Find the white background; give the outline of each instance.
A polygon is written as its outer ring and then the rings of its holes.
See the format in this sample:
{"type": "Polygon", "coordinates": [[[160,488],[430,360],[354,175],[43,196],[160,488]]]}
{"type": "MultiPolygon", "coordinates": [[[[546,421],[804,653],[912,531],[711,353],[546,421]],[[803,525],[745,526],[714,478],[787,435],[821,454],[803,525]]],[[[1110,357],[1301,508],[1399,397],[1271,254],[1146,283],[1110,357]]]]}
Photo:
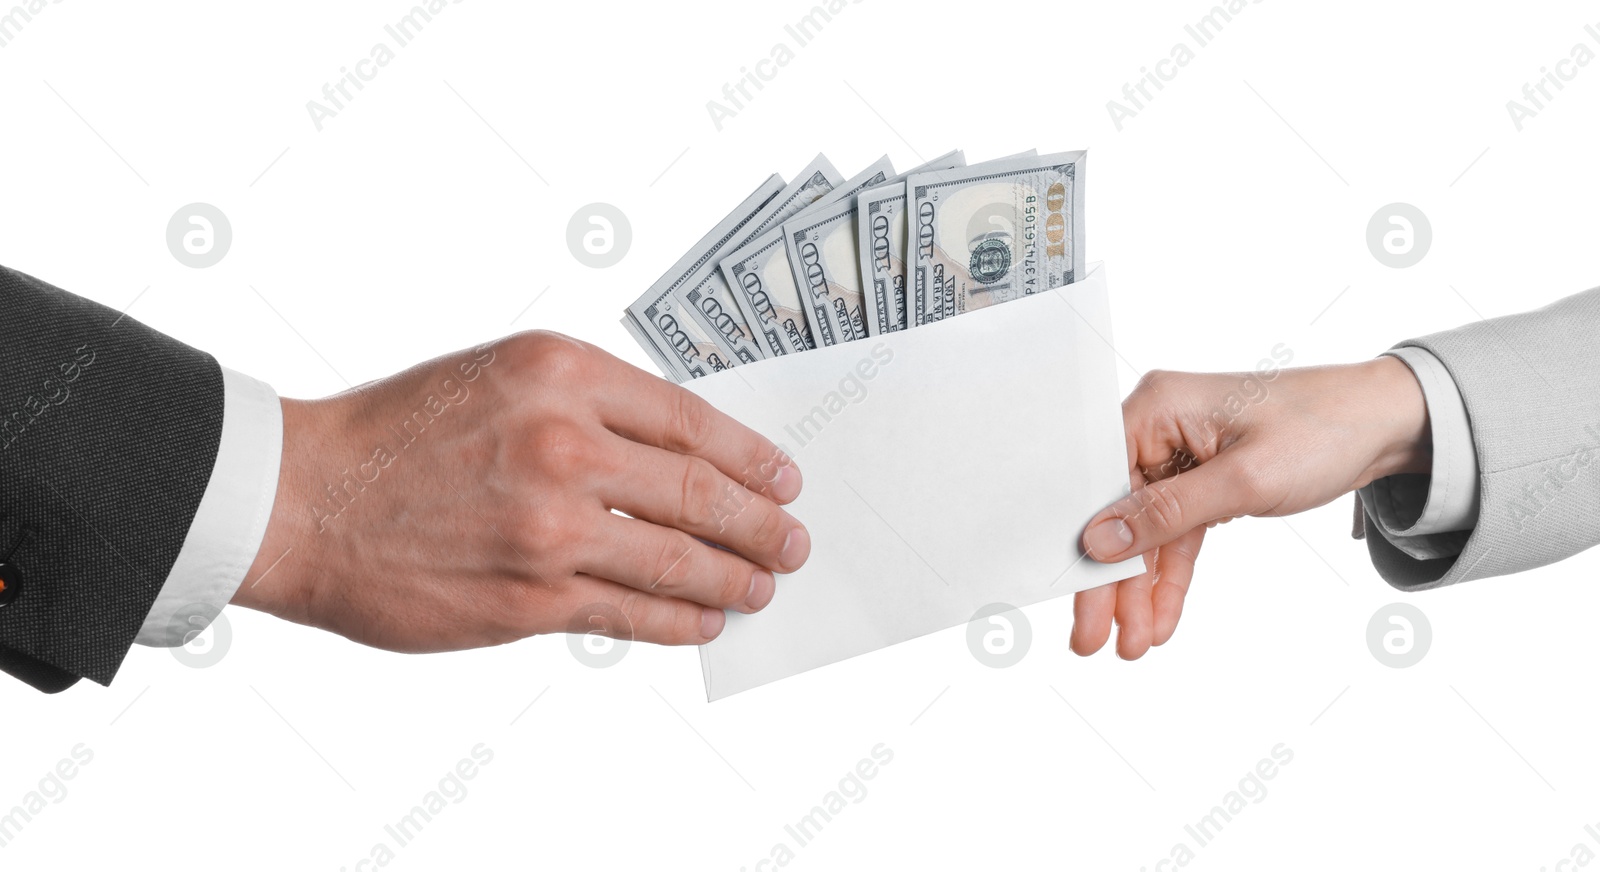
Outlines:
{"type": "MultiPolygon", "coordinates": [[[[887,150],[900,168],[959,146],[972,158],[1088,147],[1088,248],[1108,264],[1125,392],[1144,368],[1247,369],[1281,341],[1300,365],[1363,359],[1406,337],[1540,305],[1593,285],[1600,65],[1587,67],[1518,133],[1504,104],[1582,41],[1592,5],[1250,4],[1119,132],[1105,106],[1210,8],[1201,2],[902,4],[871,0],[846,7],[719,133],[705,104],[786,36],[808,3],[528,4],[474,0],[447,8],[341,112],[316,131],[305,104],[381,40],[406,3],[123,4],[70,0],[44,9],[0,51],[0,261],[122,310],[296,396],[322,395],[515,329],[557,328],[649,365],[617,323],[622,308],[770,171],[792,174],[820,149],[847,175],[887,150]],[[167,252],[164,227],[180,205],[214,203],[232,219],[234,248],[217,267],[189,270],[167,252]],[[595,200],[617,205],[632,219],[634,246],[617,267],[583,268],[565,245],[567,219],[595,200]],[[1432,219],[1433,250],[1409,270],[1380,266],[1364,241],[1368,218],[1395,200],[1415,204],[1432,219]]],[[[457,655],[395,656],[243,610],[229,610],[233,647],[214,668],[189,669],[164,650],[135,649],[110,689],[84,683],[55,698],[0,685],[0,812],[18,801],[79,742],[94,751],[69,790],[0,851],[4,869],[210,864],[234,868],[350,869],[478,742],[494,752],[468,791],[395,856],[392,868],[753,868],[783,841],[796,869],[1054,866],[1152,870],[1181,841],[1196,852],[1189,868],[1555,868],[1600,817],[1594,688],[1595,554],[1511,578],[1404,596],[1375,576],[1341,502],[1292,519],[1236,521],[1210,536],[1177,637],[1138,663],[1069,654],[1070,597],[1029,609],[1034,649],[1010,670],[978,665],[958,628],[707,706],[694,650],[636,647],[613,669],[583,667],[558,636],[457,655]],[[1366,622],[1380,606],[1403,598],[1429,616],[1434,646],[1418,666],[1390,670],[1366,649],[1366,622]],[[1294,752],[1267,791],[1200,849],[1185,832],[1281,742],[1294,752]],[[881,742],[894,753],[867,790],[802,848],[785,832],[881,742]]]]}

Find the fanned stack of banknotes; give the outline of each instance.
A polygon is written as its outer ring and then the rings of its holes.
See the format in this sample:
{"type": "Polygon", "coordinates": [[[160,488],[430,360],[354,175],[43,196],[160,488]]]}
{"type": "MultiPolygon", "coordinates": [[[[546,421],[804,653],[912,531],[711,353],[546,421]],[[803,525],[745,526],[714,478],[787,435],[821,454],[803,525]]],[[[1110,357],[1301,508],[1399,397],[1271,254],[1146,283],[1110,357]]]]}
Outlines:
{"type": "Polygon", "coordinates": [[[738,365],[902,330],[1071,283],[1084,275],[1084,151],[1039,155],[1032,151],[969,166],[958,150],[896,176],[887,155],[846,181],[820,154],[790,184],[774,173],[626,310],[623,324],[669,377],[680,383],[738,365]]]}

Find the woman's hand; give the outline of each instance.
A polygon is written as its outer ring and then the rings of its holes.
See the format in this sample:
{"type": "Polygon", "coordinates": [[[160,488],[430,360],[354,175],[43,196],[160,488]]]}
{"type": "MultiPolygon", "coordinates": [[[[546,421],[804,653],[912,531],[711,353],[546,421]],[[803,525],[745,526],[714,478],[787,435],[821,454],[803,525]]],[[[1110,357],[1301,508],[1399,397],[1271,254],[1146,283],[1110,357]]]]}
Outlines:
{"type": "Polygon", "coordinates": [[[1224,374],[1149,372],[1123,405],[1133,492],[1092,518],[1081,541],[1092,558],[1108,563],[1143,554],[1147,571],[1136,577],[1077,593],[1071,648],[1082,656],[1097,652],[1109,638],[1113,617],[1119,628],[1117,653],[1133,660],[1173,636],[1207,528],[1243,515],[1276,516],[1306,511],[1393,473],[1430,471],[1431,433],[1421,388],[1404,362],[1387,356],[1359,364],[1224,374]]]}

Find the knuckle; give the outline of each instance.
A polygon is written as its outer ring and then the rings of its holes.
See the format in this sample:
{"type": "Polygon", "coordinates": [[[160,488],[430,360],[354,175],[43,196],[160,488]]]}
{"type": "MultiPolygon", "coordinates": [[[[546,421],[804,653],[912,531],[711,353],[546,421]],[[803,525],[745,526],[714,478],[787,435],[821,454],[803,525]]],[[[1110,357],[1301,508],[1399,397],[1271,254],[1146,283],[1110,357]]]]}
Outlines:
{"type": "Polygon", "coordinates": [[[704,529],[717,523],[722,514],[725,494],[720,475],[707,461],[691,457],[686,466],[681,486],[679,517],[686,525],[699,529],[704,529]]]}
{"type": "Polygon", "coordinates": [[[593,365],[596,355],[591,347],[566,335],[546,330],[535,330],[516,334],[507,340],[508,351],[519,368],[524,368],[542,380],[560,381],[584,376],[593,365]]]}
{"type": "Polygon", "coordinates": [[[671,644],[692,644],[700,641],[700,619],[701,609],[691,604],[677,602],[670,611],[670,617],[667,623],[667,641],[671,644]]]}
{"type": "Polygon", "coordinates": [[[518,531],[523,547],[518,551],[524,551],[546,566],[540,572],[553,572],[560,568],[575,551],[582,533],[572,514],[559,504],[545,503],[527,509],[521,517],[518,531]]]}
{"type": "Polygon", "coordinates": [[[723,578],[715,597],[715,602],[707,604],[725,608],[735,606],[744,602],[750,596],[752,572],[749,568],[737,562],[730,561],[723,571],[723,578]]]}
{"type": "Polygon", "coordinates": [[[782,464],[778,448],[759,443],[746,466],[744,485],[751,490],[760,490],[775,484],[782,464]]]}
{"type": "Polygon", "coordinates": [[[680,390],[670,418],[671,431],[667,435],[668,444],[681,453],[696,452],[709,443],[714,425],[709,405],[688,390],[680,390]]]}
{"type": "Polygon", "coordinates": [[[1139,514],[1156,530],[1167,531],[1180,529],[1183,519],[1183,509],[1174,488],[1165,482],[1156,482],[1146,487],[1139,514]]]}
{"type": "Polygon", "coordinates": [[[1157,369],[1147,371],[1137,387],[1136,392],[1141,393],[1154,393],[1158,394],[1172,387],[1177,374],[1171,371],[1157,369]]]}
{"type": "Polygon", "coordinates": [[[784,513],[774,506],[768,506],[765,511],[758,512],[759,518],[751,535],[752,545],[760,554],[775,554],[780,550],[787,535],[788,524],[784,513]]]}
{"type": "Polygon", "coordinates": [[[631,624],[619,607],[605,600],[591,600],[585,596],[573,595],[568,598],[565,632],[576,635],[595,635],[616,639],[629,640],[633,636],[631,624]],[[580,602],[575,608],[570,604],[580,602]]]}
{"type": "Polygon", "coordinates": [[[674,535],[666,538],[656,556],[654,577],[651,583],[651,590],[676,594],[685,588],[689,577],[690,559],[695,543],[688,535],[674,535]]]}
{"type": "Polygon", "coordinates": [[[638,628],[642,626],[648,614],[649,604],[646,594],[636,590],[627,590],[619,601],[618,606],[623,626],[610,628],[614,632],[605,632],[604,635],[609,635],[615,638],[635,638],[638,628]]]}
{"type": "Polygon", "coordinates": [[[1163,547],[1163,553],[1173,559],[1192,565],[1196,563],[1198,558],[1198,546],[1187,541],[1180,540],[1163,547]]]}

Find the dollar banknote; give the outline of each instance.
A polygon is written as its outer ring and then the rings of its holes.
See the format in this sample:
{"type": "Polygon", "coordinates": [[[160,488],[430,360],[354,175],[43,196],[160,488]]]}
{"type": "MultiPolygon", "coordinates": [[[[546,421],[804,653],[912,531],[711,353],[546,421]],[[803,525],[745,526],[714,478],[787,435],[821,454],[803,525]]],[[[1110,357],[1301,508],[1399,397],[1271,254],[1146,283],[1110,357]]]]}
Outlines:
{"type": "MultiPolygon", "coordinates": [[[[755,332],[715,259],[701,264],[694,275],[676,293],[701,329],[722,347],[726,357],[736,365],[770,356],[759,334],[755,332]]],[[[825,156],[818,154],[795,179],[767,204],[762,214],[723,246],[722,252],[733,251],[765,232],[781,226],[786,220],[833,191],[844,180],[825,156]]]]}
{"type": "MultiPolygon", "coordinates": [[[[858,253],[857,210],[860,199],[881,188],[902,182],[909,173],[886,178],[882,183],[865,188],[855,197],[845,197],[833,203],[821,203],[786,223],[784,233],[787,255],[802,302],[807,324],[814,341],[820,345],[832,345],[870,336],[868,318],[863,310],[862,271],[858,253]]],[[[959,151],[953,151],[909,171],[919,173],[964,166],[964,158],[959,151]]]]}
{"type": "MultiPolygon", "coordinates": [[[[798,352],[816,347],[805,314],[800,292],[792,271],[783,227],[778,227],[759,236],[726,256],[720,263],[726,282],[733,289],[752,326],[760,335],[773,356],[798,352]]],[[[894,170],[885,156],[790,219],[796,220],[856,195],[859,191],[884,182],[894,170]]]]}
{"type": "Polygon", "coordinates": [[[752,361],[899,330],[1070,283],[1084,274],[1083,151],[1039,157],[1032,151],[963,168],[961,152],[952,152],[896,177],[886,156],[856,176],[844,181],[821,154],[791,184],[772,175],[625,311],[623,325],[664,372],[678,383],[752,361]]]}
{"type": "Polygon", "coordinates": [[[808,328],[817,344],[831,345],[866,337],[868,328],[861,310],[860,269],[856,254],[855,231],[856,202],[847,200],[807,214],[804,221],[793,222],[785,227],[784,238],[787,254],[801,298],[808,328]]]}
{"type": "Polygon", "coordinates": [[[902,181],[870,189],[859,195],[857,204],[859,269],[869,297],[865,304],[869,333],[877,336],[907,328],[905,283],[906,279],[906,184],[902,181]]]}
{"type": "Polygon", "coordinates": [[[1084,151],[994,161],[972,167],[912,175],[907,181],[909,318],[913,327],[1070,283],[1083,275],[1085,264],[1084,241],[1084,151]]]}
{"type": "Polygon", "coordinates": [[[674,381],[681,382],[734,366],[736,362],[722,345],[713,339],[685,309],[684,301],[675,294],[690,282],[701,269],[713,266],[724,245],[764,214],[766,207],[784,187],[783,178],[773,174],[745,199],[624,312],[623,324],[674,381]]]}
{"type": "Polygon", "coordinates": [[[621,322],[623,326],[663,373],[675,382],[680,383],[686,380],[688,376],[682,367],[674,363],[673,359],[666,356],[630,313],[626,313],[621,322]]]}
{"type": "MultiPolygon", "coordinates": [[[[906,284],[907,276],[907,250],[906,185],[903,179],[865,191],[858,198],[858,243],[860,267],[867,299],[864,306],[871,335],[880,335],[905,329],[908,325],[906,284]]],[[[947,168],[935,165],[942,159],[936,158],[927,169],[917,168],[907,172],[905,178],[921,172],[947,168]]],[[[1036,151],[1030,150],[975,166],[1035,155],[1036,151]]],[[[960,151],[950,153],[957,158],[949,169],[964,166],[960,151]]]]}

